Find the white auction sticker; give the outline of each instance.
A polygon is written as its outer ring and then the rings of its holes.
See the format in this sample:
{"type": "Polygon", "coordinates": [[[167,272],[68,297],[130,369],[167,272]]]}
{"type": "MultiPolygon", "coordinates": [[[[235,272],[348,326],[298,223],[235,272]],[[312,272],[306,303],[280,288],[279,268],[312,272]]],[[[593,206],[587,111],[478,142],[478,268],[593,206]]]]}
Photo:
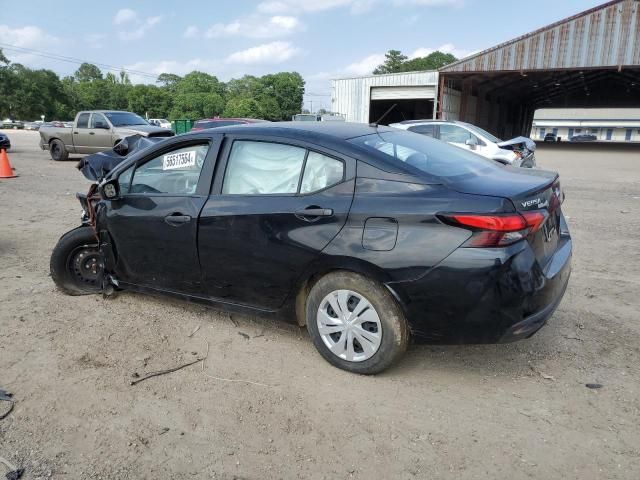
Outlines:
{"type": "Polygon", "coordinates": [[[182,168],[191,167],[196,165],[196,151],[185,151],[187,152],[175,153],[163,156],[163,170],[177,169],[182,168]]]}

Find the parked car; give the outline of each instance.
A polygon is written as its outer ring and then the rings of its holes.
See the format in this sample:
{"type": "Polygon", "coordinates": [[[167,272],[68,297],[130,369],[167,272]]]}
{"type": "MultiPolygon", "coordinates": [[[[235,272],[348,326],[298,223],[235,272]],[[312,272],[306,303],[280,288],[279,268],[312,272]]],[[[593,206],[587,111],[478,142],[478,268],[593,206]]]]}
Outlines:
{"type": "Polygon", "coordinates": [[[557,141],[557,137],[555,133],[546,133],[543,140],[546,143],[553,143],[557,141]]]}
{"type": "Polygon", "coordinates": [[[572,243],[561,208],[563,197],[556,172],[505,167],[446,143],[388,127],[336,122],[291,122],[208,129],[166,139],[129,137],[109,152],[84,158],[79,168],[94,184],[88,195],[78,197],[85,211],[83,225],[62,236],[51,256],[51,276],[61,290],[71,295],[127,289],[172,295],[232,310],[289,318],[307,327],[314,345],[327,361],[348,371],[372,375],[383,370],[402,357],[411,335],[433,342],[475,343],[505,342],[528,338],[544,325],[562,299],[569,278],[572,243]]]}
{"type": "Polygon", "coordinates": [[[172,127],[171,123],[169,120],[165,119],[157,119],[153,118],[148,120],[149,124],[157,126],[162,128],[171,129],[172,127]]]}
{"type": "Polygon", "coordinates": [[[24,128],[24,122],[7,118],[0,123],[0,128],[9,129],[13,129],[15,130],[24,128]]]}
{"type": "Polygon", "coordinates": [[[33,122],[25,122],[24,125],[24,129],[27,130],[36,131],[40,128],[40,124],[33,122]]]}
{"type": "Polygon", "coordinates": [[[458,121],[432,120],[410,120],[392,124],[391,127],[402,129],[439,139],[458,147],[472,151],[485,157],[507,165],[531,168],[535,166],[535,159],[534,152],[536,148],[535,142],[528,137],[517,137],[507,141],[503,141],[486,131],[474,125],[458,121]]]}
{"type": "Polygon", "coordinates": [[[218,117],[214,118],[197,120],[192,127],[191,131],[198,131],[206,129],[237,125],[243,125],[250,124],[267,122],[266,120],[246,118],[221,118],[218,117]]]}
{"type": "Polygon", "coordinates": [[[9,137],[5,134],[1,132],[0,133],[0,149],[4,149],[7,150],[11,148],[11,143],[9,137]]]}
{"type": "Polygon", "coordinates": [[[300,113],[292,116],[292,121],[311,121],[313,122],[320,121],[321,117],[321,116],[317,114],[313,114],[309,113],[309,114],[300,113]]]}
{"type": "Polygon", "coordinates": [[[70,154],[88,154],[108,150],[127,136],[138,134],[143,136],[162,137],[174,136],[174,133],[170,130],[149,125],[143,118],[134,113],[121,111],[96,110],[79,112],[70,128],[63,126],[42,126],[39,131],[41,136],[40,147],[44,150],[49,150],[52,160],[66,160],[70,154]]]}
{"type": "Polygon", "coordinates": [[[572,142],[587,142],[596,141],[597,139],[598,138],[594,135],[590,134],[580,134],[570,137],[569,141],[572,142]]]}

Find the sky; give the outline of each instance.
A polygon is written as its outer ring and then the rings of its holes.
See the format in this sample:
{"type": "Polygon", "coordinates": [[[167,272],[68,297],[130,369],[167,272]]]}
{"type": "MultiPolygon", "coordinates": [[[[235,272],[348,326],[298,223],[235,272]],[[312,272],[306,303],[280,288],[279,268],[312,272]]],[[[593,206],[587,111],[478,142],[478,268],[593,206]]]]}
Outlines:
{"type": "Polygon", "coordinates": [[[385,51],[395,48],[410,57],[423,56],[435,50],[451,53],[460,58],[511,39],[602,3],[591,0],[539,0],[535,1],[501,0],[238,0],[180,1],[156,0],[100,1],[90,0],[30,1],[0,0],[0,46],[9,60],[34,68],[49,68],[62,76],[73,74],[81,60],[127,70],[133,83],[153,83],[156,75],[166,72],[182,75],[196,69],[212,74],[224,81],[246,75],[261,75],[282,71],[298,71],[306,81],[305,108],[330,108],[331,79],[369,74],[383,60],[385,51]],[[46,57],[34,55],[34,51],[45,52],[46,57]],[[61,56],[75,61],[60,60],[61,56]]]}

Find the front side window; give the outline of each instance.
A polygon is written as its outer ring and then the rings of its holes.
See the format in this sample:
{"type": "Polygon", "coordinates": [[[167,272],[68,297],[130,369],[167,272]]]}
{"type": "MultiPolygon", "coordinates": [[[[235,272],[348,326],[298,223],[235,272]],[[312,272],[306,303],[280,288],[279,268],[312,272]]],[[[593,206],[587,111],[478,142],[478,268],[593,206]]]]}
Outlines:
{"type": "Polygon", "coordinates": [[[455,125],[442,124],[440,127],[440,140],[451,143],[460,143],[464,144],[468,140],[472,139],[473,136],[470,132],[463,128],[455,125]]]}
{"type": "Polygon", "coordinates": [[[102,114],[98,113],[94,113],[91,118],[89,128],[103,128],[108,125],[106,119],[102,114]]]}
{"type": "Polygon", "coordinates": [[[306,153],[304,148],[281,144],[255,141],[234,141],[230,154],[224,178],[222,193],[251,195],[262,194],[296,194],[306,153]]]}
{"type": "Polygon", "coordinates": [[[89,121],[90,115],[89,113],[83,113],[79,115],[77,122],[77,128],[88,128],[89,121]]]}
{"type": "MultiPolygon", "coordinates": [[[[150,160],[136,168],[128,190],[132,194],[160,194],[191,195],[195,194],[202,167],[209,149],[209,144],[202,145],[192,145],[169,151],[150,160]]],[[[127,180],[121,177],[120,181],[127,180]]]]}

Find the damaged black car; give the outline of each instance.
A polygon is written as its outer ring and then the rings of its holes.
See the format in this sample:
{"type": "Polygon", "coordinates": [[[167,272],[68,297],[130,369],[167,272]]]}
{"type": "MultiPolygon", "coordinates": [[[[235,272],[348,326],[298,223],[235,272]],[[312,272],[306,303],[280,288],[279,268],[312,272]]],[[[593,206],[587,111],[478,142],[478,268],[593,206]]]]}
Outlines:
{"type": "Polygon", "coordinates": [[[88,194],[77,195],[83,207],[83,224],[61,237],[51,256],[51,276],[61,290],[72,295],[101,292],[109,296],[122,289],[165,294],[229,310],[269,315],[305,325],[318,352],[331,364],[354,373],[378,374],[402,357],[412,337],[433,343],[494,343],[529,338],[545,324],[563,298],[570,274],[572,242],[561,208],[564,196],[556,172],[503,166],[470,152],[418,134],[375,125],[293,122],[225,127],[163,139],[128,137],[113,150],[86,157],[78,167],[93,183],[88,194]]]}

